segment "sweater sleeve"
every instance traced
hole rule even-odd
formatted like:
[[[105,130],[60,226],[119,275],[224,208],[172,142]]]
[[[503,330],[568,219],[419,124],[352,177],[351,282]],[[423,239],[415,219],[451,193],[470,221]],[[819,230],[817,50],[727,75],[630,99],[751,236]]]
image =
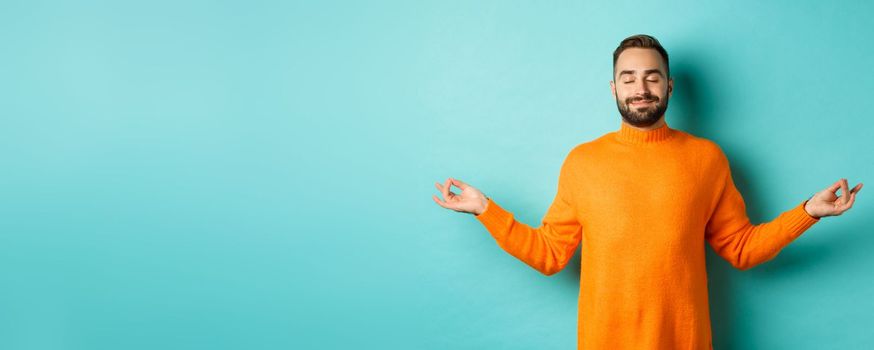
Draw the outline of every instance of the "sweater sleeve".
[[[509,253],[545,275],[553,275],[564,268],[572,256],[581,239],[582,228],[576,216],[576,212],[566,188],[566,173],[564,165],[559,178],[558,190],[551,205],[543,218],[540,226],[537,229],[516,220],[513,214],[499,206],[489,197],[487,209],[476,217],[486,228],[494,238],[499,246]]]
[[[720,195],[715,208],[706,226],[705,236],[707,241],[718,254],[738,269],[745,270],[772,259],[787,245],[819,220],[809,215],[804,209],[805,201],[784,212],[770,222],[752,225],[747,215],[744,201],[733,181],[726,160]]]

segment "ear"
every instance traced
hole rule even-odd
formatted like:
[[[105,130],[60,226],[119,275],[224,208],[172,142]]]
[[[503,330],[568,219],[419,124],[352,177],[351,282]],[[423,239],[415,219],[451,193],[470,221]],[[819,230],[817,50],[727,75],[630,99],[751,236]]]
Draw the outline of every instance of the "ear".
[[[610,87],[612,96],[615,98],[616,98],[616,92],[615,83],[612,79],[610,82]]]
[[[669,98],[672,97],[673,85],[674,81],[673,78],[670,78],[668,82],[668,96]]]

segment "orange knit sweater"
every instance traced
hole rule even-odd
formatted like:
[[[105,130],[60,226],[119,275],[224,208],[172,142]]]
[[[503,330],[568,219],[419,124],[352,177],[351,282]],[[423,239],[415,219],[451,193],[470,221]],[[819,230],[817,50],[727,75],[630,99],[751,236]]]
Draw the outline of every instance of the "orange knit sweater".
[[[476,217],[496,240],[501,248],[547,276],[562,270],[581,244],[581,284],[578,303],[578,348],[587,350],[654,349],[712,349],[705,258],[705,242],[736,268],[747,269],[771,259],[784,247],[819,220],[806,214],[803,202],[784,212],[771,222],[756,225],[750,224],[742,197],[733,183],[727,158],[714,142],[665,126],[644,132],[622,123],[619,130],[577,146],[569,152],[560,169],[557,193],[540,226],[536,229],[515,220],[514,215],[499,206],[490,197],[487,209]]]

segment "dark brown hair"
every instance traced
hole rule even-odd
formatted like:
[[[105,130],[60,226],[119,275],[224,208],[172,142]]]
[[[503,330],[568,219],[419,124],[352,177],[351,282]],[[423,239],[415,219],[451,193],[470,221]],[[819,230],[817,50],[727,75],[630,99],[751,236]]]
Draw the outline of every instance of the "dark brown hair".
[[[670,78],[670,69],[668,55],[665,49],[661,45],[657,39],[649,35],[639,34],[625,38],[614,51],[613,56],[613,61],[614,77],[615,75],[615,71],[616,63],[620,54],[625,50],[629,48],[644,48],[656,50],[662,57],[667,71],[665,72],[666,76]]]

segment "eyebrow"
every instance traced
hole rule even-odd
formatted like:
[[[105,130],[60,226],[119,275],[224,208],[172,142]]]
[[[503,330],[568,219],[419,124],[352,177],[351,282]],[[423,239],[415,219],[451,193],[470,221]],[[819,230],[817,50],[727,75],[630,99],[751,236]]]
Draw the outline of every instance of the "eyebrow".
[[[644,75],[647,75],[651,73],[657,73],[661,76],[664,77],[664,73],[659,69],[649,69],[644,71]],[[620,77],[624,74],[633,74],[637,71],[635,70],[624,70],[620,72],[618,76]]]

